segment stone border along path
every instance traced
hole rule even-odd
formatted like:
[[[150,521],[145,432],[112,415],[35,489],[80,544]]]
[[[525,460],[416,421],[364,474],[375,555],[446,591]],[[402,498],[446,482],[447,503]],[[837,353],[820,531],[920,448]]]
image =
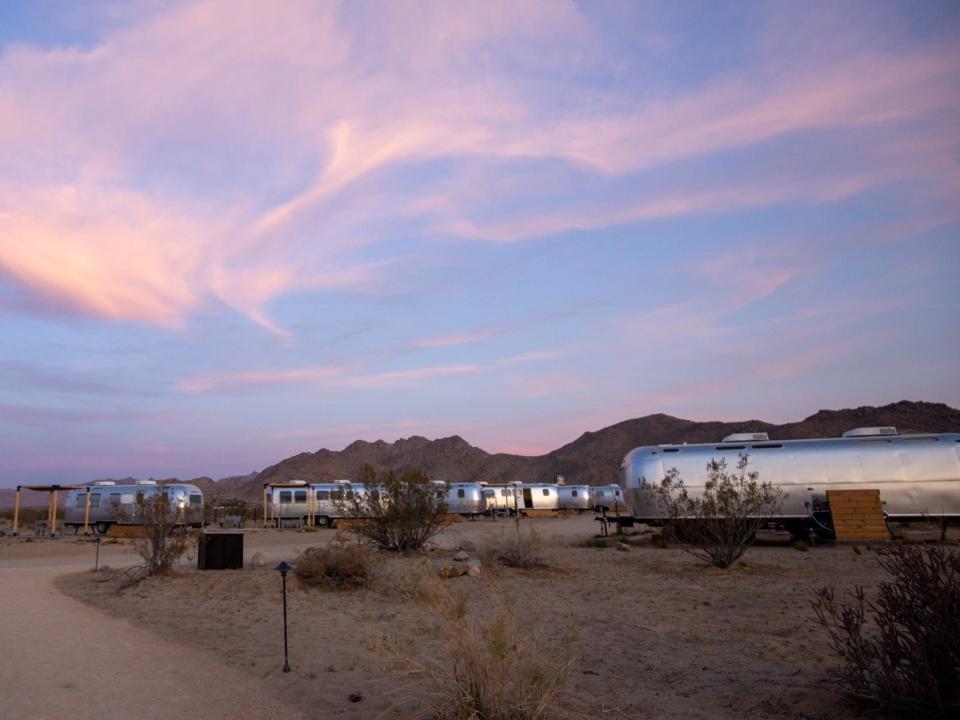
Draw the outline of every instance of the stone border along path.
[[[174,643],[63,595],[52,582],[58,575],[83,570],[90,565],[84,557],[81,562],[42,567],[0,563],[0,717],[9,720],[132,718],[139,720],[218,717],[293,720],[304,718],[300,713],[271,699],[272,693],[262,685],[264,680],[212,661],[210,656]]]

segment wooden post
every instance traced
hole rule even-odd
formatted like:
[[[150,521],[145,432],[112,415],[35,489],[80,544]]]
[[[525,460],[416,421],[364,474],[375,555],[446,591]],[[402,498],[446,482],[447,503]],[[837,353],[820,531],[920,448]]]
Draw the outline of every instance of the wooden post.
[[[13,533],[15,536],[18,534],[19,512],[20,508],[21,488],[19,485],[16,489],[15,502],[14,516],[13,523]]]
[[[57,516],[58,506],[58,490],[54,489],[51,494],[51,523],[49,527],[50,531],[50,536],[54,537],[56,533]]]
[[[83,529],[84,535],[89,535],[89,519],[91,503],[90,491],[89,488],[86,491],[85,511],[84,516],[84,524]]]
[[[263,492],[263,527],[267,529],[267,491],[265,486]]]
[[[47,531],[49,532],[51,527],[52,519],[51,514],[52,516],[52,492],[48,492],[48,503],[47,526]]]

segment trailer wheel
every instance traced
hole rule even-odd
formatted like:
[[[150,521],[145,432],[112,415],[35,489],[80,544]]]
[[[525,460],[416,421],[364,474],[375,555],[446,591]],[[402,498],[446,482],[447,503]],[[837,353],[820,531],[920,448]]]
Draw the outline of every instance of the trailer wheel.
[[[97,522],[95,525],[96,532],[100,535],[106,535],[109,531],[110,523],[104,522]]]

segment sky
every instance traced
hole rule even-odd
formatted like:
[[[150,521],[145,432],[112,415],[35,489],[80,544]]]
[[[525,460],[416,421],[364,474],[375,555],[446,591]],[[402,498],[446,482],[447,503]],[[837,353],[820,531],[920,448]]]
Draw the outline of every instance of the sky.
[[[912,399],[960,404],[960,5],[955,2],[426,2],[333,2],[0,0],[0,486],[113,477],[220,477],[259,470],[297,452],[341,448],[352,441],[457,435],[491,452],[543,453],[614,422],[658,412],[694,419],[795,421],[819,410]]]

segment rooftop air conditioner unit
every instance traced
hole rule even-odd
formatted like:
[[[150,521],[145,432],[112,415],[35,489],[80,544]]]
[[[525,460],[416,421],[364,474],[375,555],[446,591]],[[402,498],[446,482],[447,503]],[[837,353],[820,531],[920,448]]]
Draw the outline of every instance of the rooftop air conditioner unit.
[[[768,433],[762,432],[760,433],[736,433],[728,435],[722,439],[722,443],[728,443],[757,442],[764,442],[769,441]]]
[[[870,437],[871,436],[889,436],[898,434],[897,429],[892,426],[885,426],[881,427],[867,427],[855,428],[847,431],[842,434],[842,438]]]

